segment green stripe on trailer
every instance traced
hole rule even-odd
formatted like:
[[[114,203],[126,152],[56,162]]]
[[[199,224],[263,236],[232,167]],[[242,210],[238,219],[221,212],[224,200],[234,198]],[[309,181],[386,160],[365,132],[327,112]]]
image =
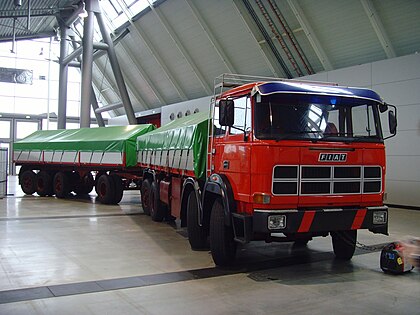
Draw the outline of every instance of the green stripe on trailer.
[[[156,128],[150,124],[144,124],[142,125],[116,126],[93,128],[87,128],[63,130],[43,130],[37,131],[25,138],[14,143],[14,151],[30,150],[51,151],[57,150],[70,151],[86,151],[119,152],[124,152],[126,157],[126,167],[131,167],[137,165],[136,150],[136,140],[138,136],[151,131]]]
[[[208,136],[208,131],[209,113],[204,112],[194,114],[183,118],[177,119],[163,126],[137,138],[137,151],[180,150],[192,150],[193,154],[194,170],[196,178],[204,178],[206,174],[207,144]]]

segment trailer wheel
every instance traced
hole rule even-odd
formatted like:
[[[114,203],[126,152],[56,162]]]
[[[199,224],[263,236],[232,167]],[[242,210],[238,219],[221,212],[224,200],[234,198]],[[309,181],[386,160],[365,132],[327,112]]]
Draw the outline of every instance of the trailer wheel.
[[[28,195],[32,195],[36,190],[36,174],[31,170],[25,170],[20,176],[20,181],[21,187],[23,192]]]
[[[97,182],[96,186],[96,190],[98,194],[98,198],[101,203],[106,204],[114,204],[115,194],[115,185],[112,177],[108,175],[105,174],[100,176]]]
[[[357,230],[348,230],[346,231],[341,231],[331,232],[332,241],[333,249],[335,255],[337,259],[344,260],[350,260],[353,256],[356,246],[357,234]]]
[[[85,195],[90,193],[95,185],[95,182],[91,173],[87,172],[81,179],[79,175],[79,177],[76,182],[74,186],[75,186],[74,191],[77,195]]]
[[[96,173],[94,182],[94,186],[96,194],[100,195],[99,194],[97,190],[97,184],[99,180],[99,179],[102,175],[106,175],[106,172],[102,171],[100,171]]]
[[[166,207],[161,203],[160,198],[159,184],[155,181],[153,181],[151,185],[150,194],[150,214],[153,221],[158,222],[162,222],[166,215]]]
[[[67,174],[63,172],[57,172],[54,177],[53,182],[53,191],[57,198],[64,198],[68,196],[71,191],[70,179],[68,175],[69,174]]]
[[[197,199],[194,191],[191,191],[188,196],[187,205],[187,223],[188,237],[190,245],[193,250],[198,250],[203,249],[207,247],[207,239],[208,233],[204,225],[200,226],[198,222],[199,222],[199,216]]]
[[[217,198],[214,203],[212,209],[210,221],[210,247],[212,256],[214,261],[216,265],[220,266],[224,266],[229,265],[234,261],[236,253],[236,244],[234,240],[233,228],[225,226],[225,216],[223,203],[221,198]]]
[[[40,171],[36,176],[36,191],[39,196],[45,196],[52,195],[53,193],[52,177],[51,174],[46,171]]]
[[[115,188],[113,204],[117,204],[122,200],[124,188],[123,187],[123,183],[121,177],[115,174],[111,175],[111,176],[113,180]]]
[[[150,198],[151,184],[149,179],[145,179],[142,181],[141,190],[141,201],[143,210],[146,215],[150,215],[150,206],[151,202]]]

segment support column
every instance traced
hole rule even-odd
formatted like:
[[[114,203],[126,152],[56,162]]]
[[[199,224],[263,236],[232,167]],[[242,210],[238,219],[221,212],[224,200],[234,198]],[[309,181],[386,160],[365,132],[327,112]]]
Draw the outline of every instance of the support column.
[[[68,55],[67,35],[68,27],[63,23],[61,23],[60,28],[60,57],[59,80],[58,107],[58,113],[57,120],[58,118],[57,129],[66,129],[66,116],[67,94],[68,70],[68,65],[63,62],[63,59]]]
[[[95,15],[105,43],[109,45],[108,52],[109,60],[112,68],[119,91],[120,95],[126,114],[129,124],[133,125],[137,123],[134,112],[128,93],[121,70],[118,61],[114,48],[114,46],[109,33],[108,33],[101,13],[96,12]]]
[[[91,7],[91,1],[86,1],[86,9],[88,13],[88,17],[84,21],[83,44],[83,53],[81,89],[81,99],[80,122],[80,127],[83,128],[85,127],[90,128],[90,114],[91,96],[91,92],[93,60],[93,45],[94,23],[94,14]]]
[[[96,112],[96,108],[97,110],[99,108],[96,96],[94,90],[93,85],[91,85],[91,95],[92,99],[91,100],[92,108],[95,114],[96,119],[99,127],[105,127],[105,125],[104,121],[100,112]]]

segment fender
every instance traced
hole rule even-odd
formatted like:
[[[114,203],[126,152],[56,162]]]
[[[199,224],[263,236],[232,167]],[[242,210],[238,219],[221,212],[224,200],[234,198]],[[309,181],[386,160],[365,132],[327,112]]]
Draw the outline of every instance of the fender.
[[[231,226],[231,213],[235,212],[236,206],[232,187],[226,175],[222,174],[211,174],[207,179],[203,191],[203,196],[202,201],[204,202],[207,193],[212,193],[221,196],[223,202],[225,215],[225,221],[228,226]]]
[[[200,203],[201,197],[201,191],[198,183],[194,178],[190,177],[188,177],[183,183],[183,187],[181,195],[181,200],[183,204],[184,198],[185,198],[189,197],[185,195],[186,189],[191,185],[196,197],[198,207],[199,215],[199,225],[202,226],[203,224],[203,209],[201,201]]]

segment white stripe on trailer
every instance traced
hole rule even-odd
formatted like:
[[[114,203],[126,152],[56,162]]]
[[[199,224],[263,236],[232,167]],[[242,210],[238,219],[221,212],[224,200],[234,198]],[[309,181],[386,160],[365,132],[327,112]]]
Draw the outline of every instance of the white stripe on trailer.
[[[22,152],[21,150],[14,150],[13,155],[13,160],[15,161],[19,161],[19,158]]]
[[[20,155],[19,157],[19,161],[28,161],[29,156],[30,152],[31,151],[26,150],[22,150]]]
[[[101,164],[107,164],[118,165],[122,165],[123,163],[123,154],[120,152],[104,152],[101,162]]]
[[[173,164],[174,160],[175,150],[171,149],[170,151],[169,149],[168,156],[168,162],[167,166],[171,168],[173,168]]]
[[[180,167],[181,154],[181,150],[176,150],[174,156],[173,164],[173,168],[179,169]]]
[[[70,163],[74,164],[76,160],[77,155],[77,151],[64,151],[62,156],[61,161],[63,163]]]
[[[192,171],[194,170],[194,164],[193,155],[193,151],[191,148],[188,153],[188,156],[186,168],[187,170]]]
[[[103,153],[102,151],[94,151],[92,154],[91,163],[94,164],[100,164],[102,159]]]
[[[93,153],[92,151],[79,151],[80,159],[80,163],[85,164],[90,164],[91,162],[92,157]]]
[[[41,159],[41,153],[43,153],[39,150],[33,150],[29,152],[28,161],[35,162],[39,162]]]
[[[52,162],[54,154],[54,151],[43,151],[43,161],[46,162]]]
[[[164,150],[162,151],[161,162],[161,166],[166,167],[167,167],[168,159],[168,150]]]
[[[63,151],[54,151],[54,153],[53,157],[52,162],[59,163],[61,163],[61,159],[63,154]]]

